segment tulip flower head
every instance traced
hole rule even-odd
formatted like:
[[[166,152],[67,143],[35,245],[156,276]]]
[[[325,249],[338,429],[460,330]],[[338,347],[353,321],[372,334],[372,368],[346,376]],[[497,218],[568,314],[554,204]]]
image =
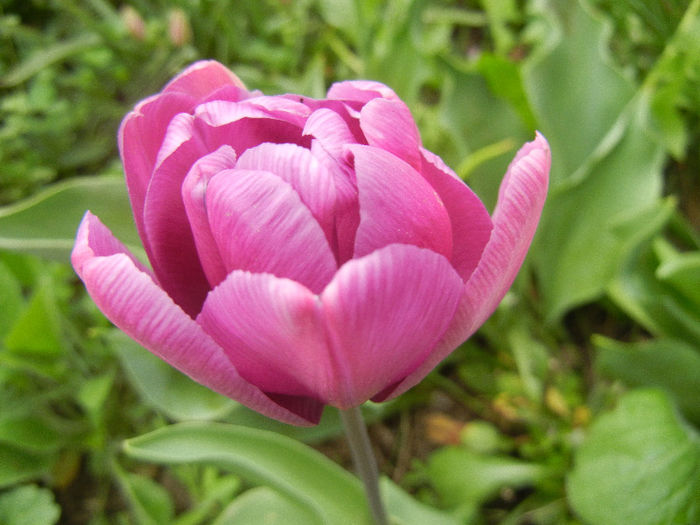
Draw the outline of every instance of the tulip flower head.
[[[77,234],[71,262],[96,304],[116,326],[161,358],[199,382],[272,418],[298,425],[317,423],[325,404],[345,409],[367,402],[391,399],[415,385],[490,316],[512,283],[531,243],[546,195],[550,162],[549,147],[541,134],[521,148],[507,170],[492,217],[479,199],[437,156],[424,148],[409,109],[387,86],[371,81],[336,82],[321,101],[297,95],[266,96],[248,90],[232,72],[213,60],[194,63],[153,96],[139,103],[124,119],[118,135],[134,219],[151,268],[137,260],[94,215],[87,211]]]

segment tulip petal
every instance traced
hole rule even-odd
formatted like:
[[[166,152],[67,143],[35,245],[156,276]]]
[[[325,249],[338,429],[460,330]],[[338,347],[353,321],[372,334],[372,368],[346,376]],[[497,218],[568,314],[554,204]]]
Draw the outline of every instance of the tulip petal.
[[[170,122],[175,115],[182,112],[188,112],[193,108],[194,100],[191,96],[179,93],[170,93],[163,95],[156,95],[141,102],[125,117],[120,126],[118,134],[118,144],[125,172],[127,185],[135,221],[139,234],[143,237],[144,228],[143,213],[146,191],[155,166],[158,153],[167,129]]]
[[[197,160],[185,178],[182,187],[182,197],[201,264],[211,287],[215,286],[226,277],[227,272],[218,250],[208,221],[205,196],[208,183],[211,178],[221,171],[234,168],[236,163],[236,156],[234,150],[229,146],[225,145],[214,152]]]
[[[207,151],[213,151],[225,144],[230,145],[240,157],[245,150],[265,142],[284,143],[293,143],[306,147],[310,146],[310,139],[302,136],[302,125],[297,124],[298,118],[282,120],[267,113],[264,109],[242,102],[212,101],[198,106],[195,110],[195,119],[194,124],[196,132],[206,146]]]
[[[419,132],[408,107],[400,100],[389,100],[381,98],[375,98],[364,105],[361,111],[360,120],[360,125],[369,145],[388,151],[407,163],[417,170],[421,170],[421,157],[419,149],[421,144]]]
[[[192,129],[192,116],[185,114],[180,114],[172,121],[164,140],[170,146],[168,150],[175,148],[169,156],[160,159],[149,184],[144,209],[145,247],[159,284],[183,310],[195,318],[210,288],[198,257],[195,243],[182,197],[182,185],[185,177],[196,161],[208,153]]]
[[[326,108],[322,108],[313,112],[308,119],[303,130],[303,134],[312,136],[317,139],[326,151],[339,163],[343,163],[349,168],[343,157],[345,145],[357,143],[356,139],[345,120],[336,112]]]
[[[329,403],[342,408],[348,408],[363,402],[409,374],[424,361],[449,325],[462,292],[463,282],[445,258],[431,251],[408,245],[395,244],[382,248],[363,258],[351,260],[341,268],[321,296],[332,354],[331,358],[337,368],[335,390],[329,394]]]
[[[535,232],[546,197],[551,159],[549,146],[543,136],[537,132],[536,139],[524,145],[511,163],[501,185],[497,205],[493,215],[493,231],[477,267],[464,287],[464,291],[452,324],[434,351],[423,364],[393,389],[387,390],[373,400],[382,401],[398,396],[419,382],[443,359],[477,330],[493,312],[513,282],[522,264]]]
[[[437,192],[445,206],[450,217],[453,239],[452,264],[465,282],[473,272],[481,258],[484,248],[490,237],[493,226],[491,218],[483,203],[465,183],[436,155],[422,148],[423,161],[421,173]]]
[[[358,228],[355,243],[355,257],[360,257],[386,245],[394,243],[409,244],[430,249],[450,259],[452,252],[452,233],[449,217],[444,205],[435,191],[423,177],[413,168],[387,151],[368,146],[350,146],[353,155],[357,180],[360,209],[360,224]]]
[[[150,276],[137,268],[133,259],[97,218],[88,212],[80,225],[72,258],[75,269],[98,307],[118,327],[153,353],[196,381],[257,411],[276,419],[298,425],[315,424],[320,416],[320,409],[314,414],[305,407],[302,415],[293,412],[264,395],[260,390],[242,379],[221,348],[153,282]],[[303,408],[297,404],[294,408]]]
[[[308,149],[292,144],[280,144],[264,143],[253,148],[246,150],[241,156],[236,165],[237,169],[260,170],[269,172],[278,176],[293,187],[322,228],[333,251],[337,251],[334,245],[336,242],[334,229],[335,223],[335,187],[332,176],[328,171],[312,154]]]
[[[207,333],[223,347],[243,378],[269,393],[299,396],[319,396],[326,392],[333,381],[333,375],[330,366],[320,302],[308,288],[292,280],[279,278],[269,274],[255,274],[238,270],[233,272],[215,289],[210,293],[197,320]]]
[[[230,70],[218,62],[211,60],[202,60],[194,63],[187,68],[168,83],[163,90],[164,93],[173,92],[178,92],[185,93],[197,99],[204,98],[214,91],[219,89],[225,86],[232,85],[245,90],[245,86],[241,80]]]
[[[236,269],[266,273],[295,280],[317,293],[330,281],[336,271],[336,262],[321,228],[293,188],[276,175],[263,171],[236,170],[222,171],[212,178],[207,189],[206,200],[209,223],[228,273]]]
[[[345,81],[334,83],[329,89],[327,93],[327,98],[331,99],[358,102],[365,104],[371,100],[379,97],[391,100],[399,100],[398,96],[390,88],[383,84],[375,81],[359,80],[354,80],[350,81]]]

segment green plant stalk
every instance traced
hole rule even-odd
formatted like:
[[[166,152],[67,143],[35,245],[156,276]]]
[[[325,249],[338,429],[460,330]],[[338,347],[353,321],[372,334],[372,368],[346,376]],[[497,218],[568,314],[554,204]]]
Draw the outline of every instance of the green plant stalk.
[[[376,525],[388,525],[387,517],[380,497],[378,479],[378,470],[365,423],[359,407],[354,407],[347,410],[339,410],[357,474],[363,482],[368,502],[372,516]]]

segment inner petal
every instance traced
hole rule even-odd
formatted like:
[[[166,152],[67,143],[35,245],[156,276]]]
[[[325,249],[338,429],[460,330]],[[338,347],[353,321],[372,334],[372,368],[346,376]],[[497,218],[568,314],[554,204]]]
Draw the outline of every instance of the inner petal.
[[[279,177],[269,172],[236,169],[222,171],[213,177],[209,183],[206,194],[206,205],[209,223],[227,272],[240,269],[258,273],[267,273],[295,280],[317,293],[330,281],[336,270],[335,259],[321,227],[293,188]]]
[[[444,256],[449,260],[452,254],[452,233],[450,219],[443,203],[433,188],[415,169],[389,152],[369,146],[354,146],[350,148],[354,156],[355,170],[357,179],[360,209],[360,221],[355,242],[355,257],[360,257],[385,246],[395,243],[408,244],[429,249]]]

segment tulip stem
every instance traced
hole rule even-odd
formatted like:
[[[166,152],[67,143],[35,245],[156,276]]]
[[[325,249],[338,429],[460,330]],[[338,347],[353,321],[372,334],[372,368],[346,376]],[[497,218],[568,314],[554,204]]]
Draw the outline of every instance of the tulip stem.
[[[376,525],[389,525],[379,491],[377,463],[374,456],[364,420],[359,407],[354,407],[347,410],[340,410],[341,417],[357,474],[363,481],[368,502],[372,516]]]

